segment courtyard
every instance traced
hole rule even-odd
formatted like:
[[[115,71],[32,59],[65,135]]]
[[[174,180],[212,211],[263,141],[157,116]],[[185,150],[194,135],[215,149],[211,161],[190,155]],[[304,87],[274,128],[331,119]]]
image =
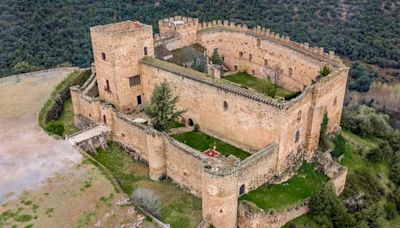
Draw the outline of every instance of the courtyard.
[[[233,155],[241,160],[243,160],[250,156],[251,154],[245,151],[233,146],[218,139],[201,132],[197,131],[189,131],[191,132],[180,133],[182,134],[173,135],[172,137],[181,142],[201,152],[213,148],[215,145],[215,149],[226,157],[230,155]]]
[[[316,166],[311,163],[304,163],[296,176],[283,183],[266,186],[262,186],[252,191],[241,196],[239,200],[245,200],[253,203],[265,211],[283,209],[302,202],[309,197],[315,192],[325,186],[329,179],[328,177],[315,170]]]
[[[239,84],[242,88],[251,89],[255,90],[255,91],[266,95],[274,98],[281,97],[285,99],[285,100],[289,100],[299,95],[299,92],[292,92],[284,88],[272,83],[270,80],[264,79],[260,79],[249,74],[245,72],[240,72],[228,76],[224,76],[223,79],[227,80],[234,83]]]

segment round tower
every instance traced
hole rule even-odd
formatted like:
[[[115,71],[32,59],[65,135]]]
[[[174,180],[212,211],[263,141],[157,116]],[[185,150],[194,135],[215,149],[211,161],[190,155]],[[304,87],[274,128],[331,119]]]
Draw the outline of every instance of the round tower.
[[[230,156],[226,158],[207,158],[203,160],[202,185],[202,213],[204,219],[210,218],[210,223],[216,227],[233,228],[237,227],[238,188],[238,172],[237,172],[240,162],[236,157]]]

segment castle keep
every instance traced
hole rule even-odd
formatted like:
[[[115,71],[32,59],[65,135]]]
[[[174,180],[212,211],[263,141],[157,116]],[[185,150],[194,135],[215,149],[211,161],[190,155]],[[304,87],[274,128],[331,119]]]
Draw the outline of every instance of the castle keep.
[[[158,21],[159,34],[153,34],[152,26],[132,21],[92,27],[91,32],[94,61],[92,69],[93,76],[81,87],[71,87],[76,126],[83,128],[95,124],[105,124],[112,129],[111,139],[126,147],[134,157],[148,163],[152,180],[158,180],[169,177],[202,199],[203,217],[216,227],[238,227],[238,195],[289,175],[305,160],[311,160],[318,146],[321,123],[325,112],[329,119],[328,132],[335,132],[339,127],[348,73],[348,69],[333,52],[325,53],[324,49],[294,42],[287,37],[276,34],[265,28],[258,27],[252,28],[226,21],[200,22],[194,18],[176,16]],[[166,133],[158,132],[142,121],[147,119],[142,112],[143,108],[150,100],[154,87],[164,80],[168,82],[175,96],[179,96],[178,109],[188,110],[183,114],[182,121],[188,126],[199,125],[202,132],[249,152],[252,155],[242,161],[233,156],[212,158],[176,140]],[[290,91],[300,91],[299,95],[291,99],[273,98],[223,79],[213,71],[205,73],[168,61],[170,52],[199,43],[205,49],[203,53],[208,59],[216,49],[224,61],[222,72],[246,72],[257,78],[270,81]],[[326,65],[331,69],[330,74],[323,77],[319,75],[320,68]],[[344,185],[343,181],[334,183],[340,192]],[[168,54],[156,56],[156,49]]]

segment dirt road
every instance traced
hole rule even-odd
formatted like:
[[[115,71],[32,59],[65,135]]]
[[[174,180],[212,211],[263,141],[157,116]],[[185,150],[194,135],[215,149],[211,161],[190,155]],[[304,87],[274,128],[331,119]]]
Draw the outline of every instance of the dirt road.
[[[48,98],[54,87],[57,84],[73,70],[71,69],[60,69],[55,71],[41,72],[34,73],[22,76],[12,76],[0,79],[0,178],[0,202],[24,190],[26,190],[40,183],[55,173],[64,169],[71,163],[76,163],[80,161],[81,156],[68,142],[54,139],[41,130],[38,125],[37,116],[42,106]]]

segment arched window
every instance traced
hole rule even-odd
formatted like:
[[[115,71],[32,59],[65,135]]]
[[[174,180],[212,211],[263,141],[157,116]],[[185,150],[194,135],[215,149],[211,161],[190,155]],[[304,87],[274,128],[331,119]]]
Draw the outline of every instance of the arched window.
[[[194,126],[194,124],[193,120],[189,118],[188,121],[189,126]]]
[[[223,103],[223,109],[226,111],[228,108],[228,104],[225,100]]]
[[[239,195],[241,195],[245,193],[245,185],[244,184],[240,186]]]

